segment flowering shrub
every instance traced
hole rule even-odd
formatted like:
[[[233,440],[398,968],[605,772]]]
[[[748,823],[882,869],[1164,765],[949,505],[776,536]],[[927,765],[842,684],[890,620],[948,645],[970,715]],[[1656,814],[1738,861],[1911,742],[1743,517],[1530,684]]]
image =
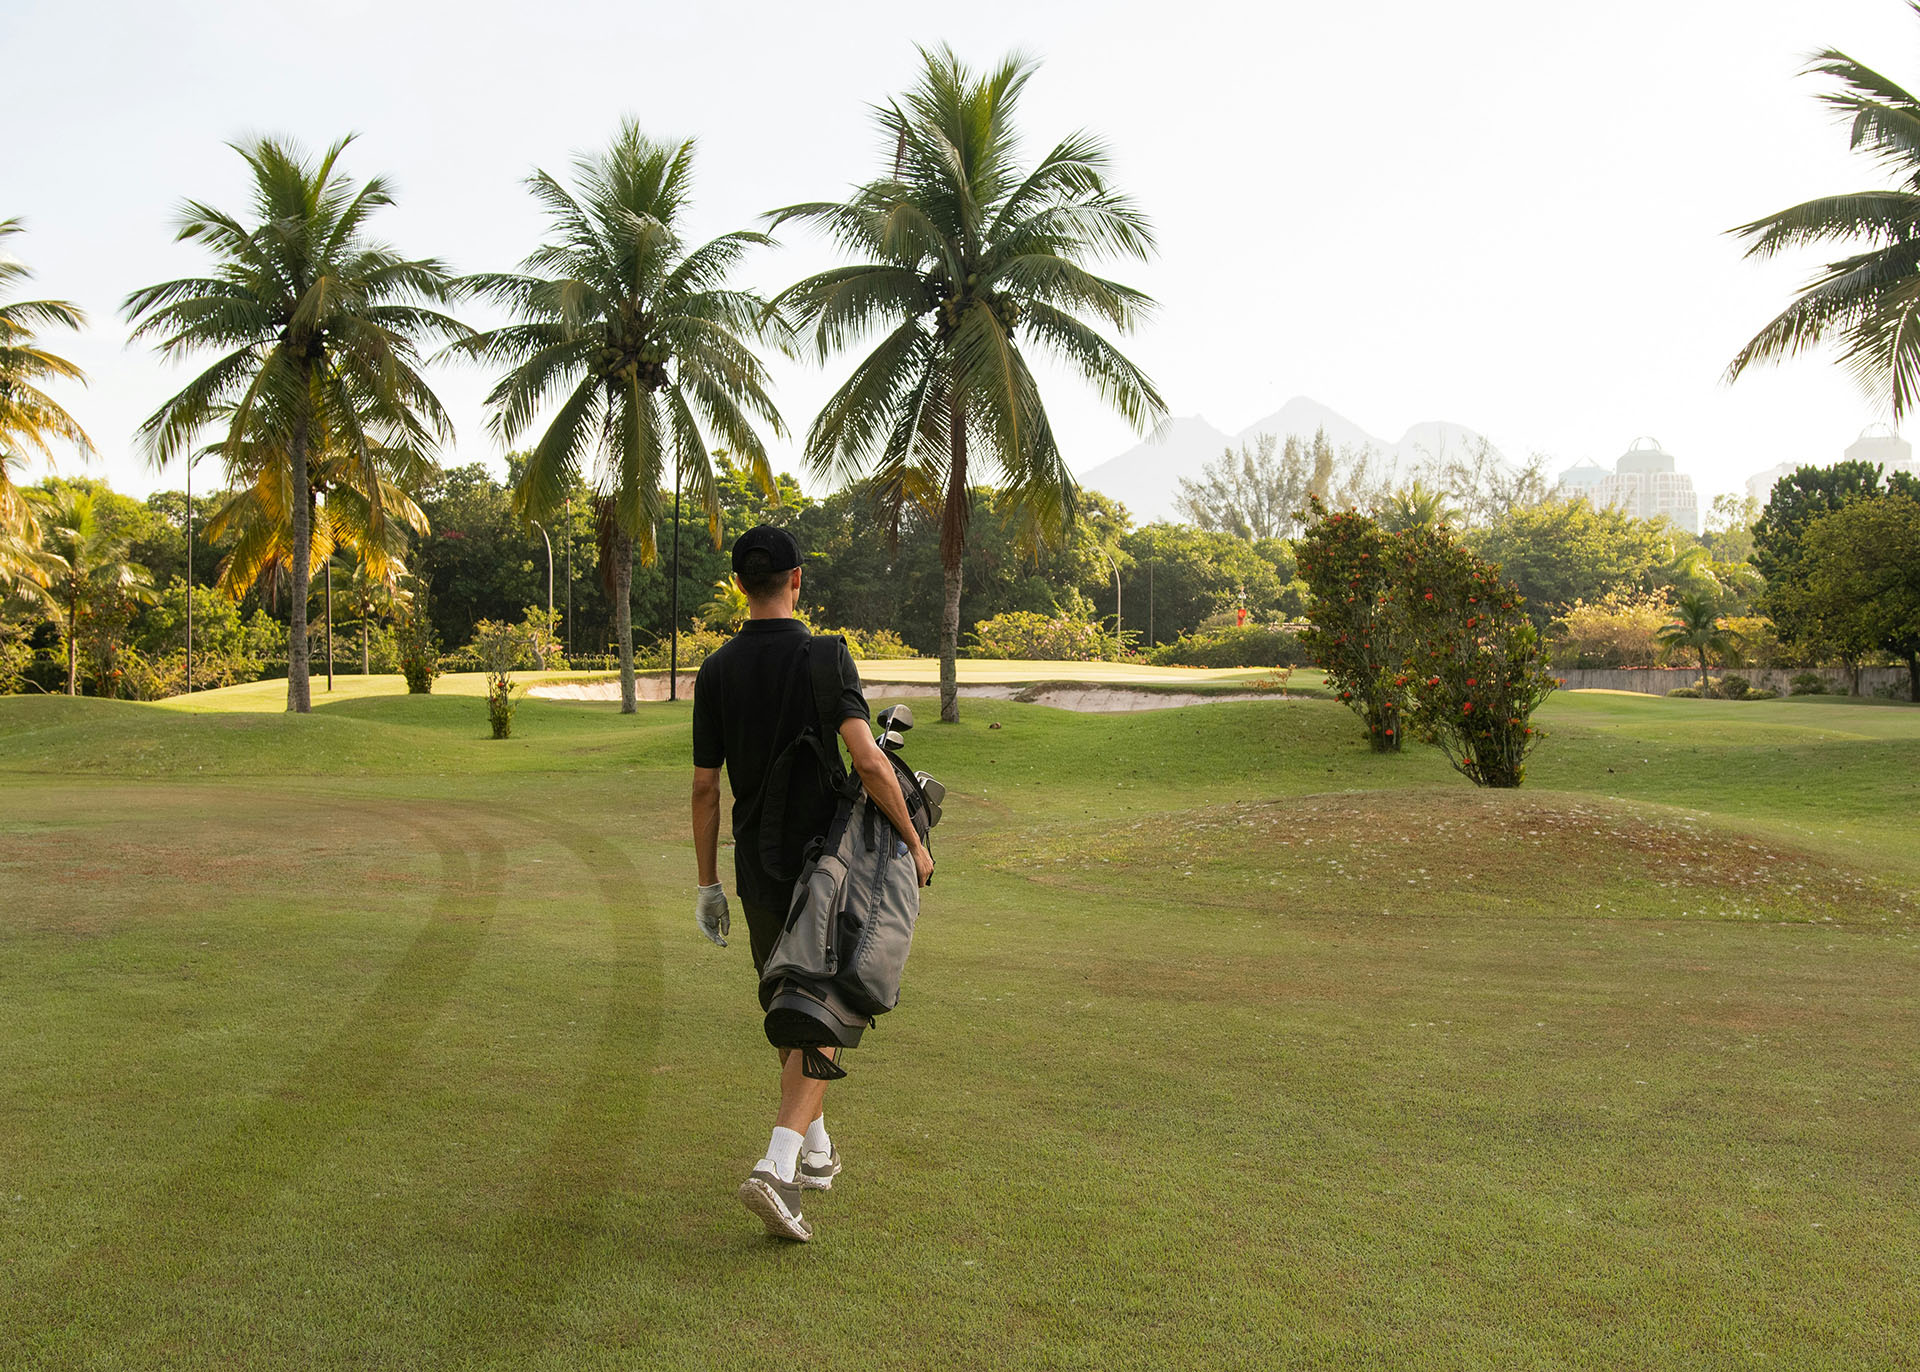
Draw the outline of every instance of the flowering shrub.
[[[1048,616],[1026,610],[1000,614],[976,624],[968,656],[978,658],[1030,660],[1117,661],[1127,655],[1125,648],[1117,638],[1094,620],[1061,614]]]
[[[430,694],[434,677],[439,674],[440,666],[435,636],[428,615],[424,594],[417,594],[414,604],[399,622],[399,664],[410,694]]]
[[[1414,694],[1408,722],[1422,740],[1439,746],[1454,767],[1479,786],[1506,788],[1522,784],[1526,759],[1542,736],[1531,723],[1532,714],[1560,683],[1548,671],[1538,633],[1527,615],[1516,585],[1501,578],[1498,568],[1467,551],[1444,529],[1422,527],[1399,534],[1394,551],[1394,585],[1386,595],[1387,615],[1396,625],[1395,639],[1404,646],[1400,670],[1391,680],[1395,688]]]
[[[1299,636],[1302,645],[1325,671],[1329,688],[1360,717],[1367,728],[1369,745],[1377,752],[1399,751],[1404,745],[1408,696],[1396,621],[1389,613],[1392,568],[1389,555],[1397,541],[1368,516],[1351,511],[1326,512],[1317,499],[1310,501],[1312,522],[1296,544],[1297,570],[1309,589],[1308,626]]]

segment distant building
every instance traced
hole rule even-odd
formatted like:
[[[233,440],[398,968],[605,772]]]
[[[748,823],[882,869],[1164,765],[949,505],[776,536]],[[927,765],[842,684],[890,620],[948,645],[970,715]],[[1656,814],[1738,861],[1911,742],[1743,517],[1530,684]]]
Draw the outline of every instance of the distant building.
[[[1804,464],[1780,463],[1764,471],[1750,476],[1745,483],[1748,494],[1763,506],[1769,501],[1774,486],[1780,478],[1789,475]]]
[[[1682,529],[1697,534],[1700,528],[1697,496],[1691,478],[1677,471],[1675,458],[1662,450],[1656,440],[1644,437],[1637,440],[1617,461],[1613,473],[1604,475],[1591,489],[1590,498],[1596,506],[1612,506],[1644,520],[1663,516]]]
[[[1867,426],[1843,452],[1843,459],[1878,464],[1885,472],[1904,471],[1920,475],[1920,464],[1915,463],[1912,445],[1886,424]],[[1745,483],[1748,493],[1763,505],[1767,503],[1778,480],[1791,474],[1802,466],[1823,466],[1831,464],[1814,461],[1801,463],[1781,463],[1749,477]]]
[[[1607,468],[1588,462],[1568,468],[1561,473],[1556,484],[1556,494],[1564,498],[1582,496],[1591,499],[1597,485],[1611,474]]]
[[[1888,470],[1914,470],[1913,446],[1885,424],[1875,424],[1864,429],[1856,440],[1843,451],[1845,459],[1875,463]]]

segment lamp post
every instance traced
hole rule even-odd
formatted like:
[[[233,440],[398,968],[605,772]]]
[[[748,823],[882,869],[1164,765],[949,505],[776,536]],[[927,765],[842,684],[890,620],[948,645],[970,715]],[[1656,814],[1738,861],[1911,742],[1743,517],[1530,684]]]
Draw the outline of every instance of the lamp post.
[[[1116,562],[1112,555],[1102,544],[1094,543],[1094,547],[1108,562],[1113,574],[1116,595],[1115,630],[1116,641],[1120,641],[1122,629],[1122,593],[1120,576]]]
[[[568,657],[571,659],[574,654],[574,640],[572,610],[573,602],[572,548],[573,544],[571,516],[571,498],[569,493],[565,506],[565,523],[566,601],[566,640]]]
[[[554,576],[553,555],[550,538],[543,524],[538,521],[532,521],[535,527],[541,531],[546,550],[547,566],[547,630],[550,634],[554,607]],[[541,656],[544,668],[546,655],[543,649]]]
[[[680,570],[680,526],[682,473],[680,463],[676,455],[675,491],[674,495],[671,579],[669,701],[677,701],[677,658]]]
[[[186,612],[185,625],[185,694],[192,694],[193,642],[193,617],[192,602],[193,580],[193,513],[191,479],[194,457],[191,452],[187,455],[186,474],[186,574],[185,597]]]

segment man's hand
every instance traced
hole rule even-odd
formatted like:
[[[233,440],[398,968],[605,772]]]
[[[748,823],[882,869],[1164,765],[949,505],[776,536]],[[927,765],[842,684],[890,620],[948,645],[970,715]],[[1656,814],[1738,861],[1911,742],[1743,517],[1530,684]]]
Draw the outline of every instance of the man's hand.
[[[697,888],[696,921],[701,932],[714,944],[723,948],[728,946],[725,936],[730,930],[730,910],[722,885],[717,882],[711,885],[702,885]]]
[[[916,866],[919,886],[926,887],[930,885],[934,870],[934,861],[928,849],[922,844],[916,844],[912,853]]]

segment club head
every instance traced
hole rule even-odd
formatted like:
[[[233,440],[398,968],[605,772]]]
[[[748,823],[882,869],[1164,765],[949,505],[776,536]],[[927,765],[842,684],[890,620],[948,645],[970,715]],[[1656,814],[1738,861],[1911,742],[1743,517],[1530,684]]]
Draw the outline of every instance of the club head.
[[[883,731],[904,733],[915,725],[911,708],[903,704],[887,707],[881,712],[876,721]]]
[[[929,829],[937,826],[940,820],[946,788],[941,782],[924,772],[915,772],[915,778],[926,801],[926,816]]]
[[[896,751],[904,746],[904,737],[898,732],[889,730],[880,737],[879,744],[883,750]]]

